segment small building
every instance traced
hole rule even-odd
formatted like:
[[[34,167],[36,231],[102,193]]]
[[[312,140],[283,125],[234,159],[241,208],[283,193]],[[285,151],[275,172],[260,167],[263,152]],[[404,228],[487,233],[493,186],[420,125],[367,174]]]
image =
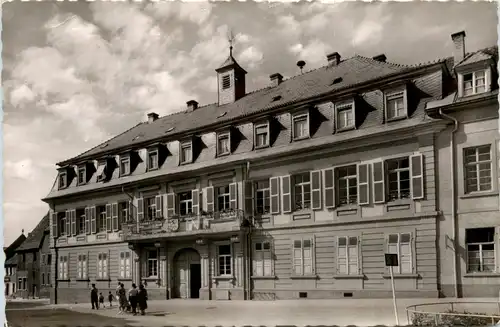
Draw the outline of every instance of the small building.
[[[4,266],[5,270],[4,285],[5,296],[9,297],[14,295],[18,287],[17,282],[17,276],[16,272],[17,268],[17,255],[15,251],[26,239],[26,237],[23,230],[22,234],[8,247],[4,248],[5,260]]]

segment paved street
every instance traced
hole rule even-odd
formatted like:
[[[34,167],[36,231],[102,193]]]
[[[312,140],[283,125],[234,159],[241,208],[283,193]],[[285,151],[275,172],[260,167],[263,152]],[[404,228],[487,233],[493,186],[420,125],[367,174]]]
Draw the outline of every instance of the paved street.
[[[149,326],[153,327],[172,326],[242,326],[246,325],[259,326],[294,325],[298,326],[315,325],[329,325],[346,326],[350,325],[365,326],[386,325],[390,326],[395,325],[395,321],[391,299],[340,299],[338,300],[285,300],[273,302],[257,301],[210,301],[188,300],[150,301],[147,316],[116,315],[116,308],[94,311],[89,308],[89,304],[47,306],[46,308],[64,308],[83,314],[96,314],[110,319],[117,318],[132,326]],[[462,304],[455,307],[458,311],[498,313],[498,303],[485,304],[480,301],[493,302],[497,299],[463,299],[460,301],[474,301],[474,304]],[[409,305],[423,303],[437,302],[444,303],[454,299],[403,299],[398,301],[398,311],[401,326],[407,324],[405,308]],[[425,311],[446,311],[449,307],[444,304],[438,306],[430,307]],[[75,320],[70,320],[72,327]]]

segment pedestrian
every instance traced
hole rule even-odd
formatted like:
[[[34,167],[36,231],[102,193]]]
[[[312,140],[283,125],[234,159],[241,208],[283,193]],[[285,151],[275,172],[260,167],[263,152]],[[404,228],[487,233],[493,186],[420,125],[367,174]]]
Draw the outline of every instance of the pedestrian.
[[[147,303],[148,297],[146,289],[145,289],[143,284],[140,284],[138,293],[137,298],[138,305],[141,313],[141,315],[145,315],[145,311],[147,308]]]
[[[95,286],[95,284],[92,284],[91,293],[91,301],[93,311],[94,309],[98,310],[99,307],[98,302],[98,290]]]
[[[103,308],[105,307],[104,302],[104,297],[102,293],[99,293],[99,306],[103,305],[102,306]]]
[[[119,298],[119,303],[120,309],[119,314],[122,313],[124,313],[127,307],[128,303],[126,296],[126,291],[124,287],[124,284],[120,283],[119,290],[118,288],[117,294]]]
[[[109,292],[108,299],[110,307],[111,309],[113,300],[114,297],[111,292],[110,290]]]
[[[133,315],[136,315],[137,313],[136,309],[137,307],[137,298],[138,292],[135,282],[134,284],[133,282],[132,287],[129,291],[128,296],[129,294],[129,300],[131,307]]]

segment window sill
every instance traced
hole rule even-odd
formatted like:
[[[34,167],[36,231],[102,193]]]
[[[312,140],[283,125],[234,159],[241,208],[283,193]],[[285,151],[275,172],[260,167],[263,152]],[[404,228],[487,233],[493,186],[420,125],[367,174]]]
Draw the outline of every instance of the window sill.
[[[88,278],[77,278],[76,281],[80,281],[81,282],[85,281],[86,282],[90,282],[90,279]]]
[[[417,279],[419,278],[419,274],[393,274],[394,279]],[[391,279],[391,275],[389,274],[384,274],[383,277],[385,279]]]
[[[391,118],[387,118],[386,122],[391,122],[403,120],[409,118],[406,115],[404,116]]]
[[[294,137],[292,141],[295,142],[295,141],[299,141],[306,140],[310,138],[310,136],[303,136],[305,137],[300,137],[296,138]]]
[[[303,279],[308,280],[306,279],[314,280],[318,279],[318,276],[316,275],[291,275],[290,278],[293,279]]]
[[[191,164],[193,162],[191,161],[187,161],[183,162],[180,162],[179,164],[180,166],[185,165]]]
[[[265,144],[267,145],[255,146],[255,150],[264,149],[269,148],[270,146],[269,144]]]
[[[460,198],[462,199],[477,198],[484,197],[495,196],[499,195],[499,192],[497,191],[481,191],[479,192],[473,192],[461,195]]]
[[[466,273],[464,276],[465,278],[486,277],[500,278],[500,273],[496,272],[489,273],[485,272],[479,272],[475,273]]]
[[[338,275],[334,275],[333,278],[336,279],[363,279],[366,277],[362,274],[358,275],[359,274],[352,275],[344,274],[340,274]]]
[[[406,198],[404,199],[388,200],[386,203],[386,204],[391,206],[396,205],[406,205],[411,204],[413,200],[410,198]]]
[[[230,152],[226,153],[218,153],[217,156],[218,158],[221,157],[229,156],[230,154]]]
[[[70,282],[70,279],[57,279],[57,282]]]
[[[156,168],[148,168],[146,171],[148,172],[155,171],[159,170],[159,167],[154,167]]]
[[[338,133],[354,130],[355,128],[355,126],[347,126],[349,127],[345,127],[341,128],[337,127],[336,132]]]
[[[116,280],[121,281],[132,281],[132,278],[119,278]]]
[[[111,279],[109,278],[96,278],[96,281],[111,281]]]
[[[233,280],[234,278],[234,276],[229,275],[227,276],[214,276],[213,279],[214,281],[223,280]]]
[[[150,281],[156,281],[160,279],[159,277],[155,276],[149,276],[151,277],[146,277],[141,280]]]
[[[252,276],[251,279],[256,280],[275,280],[276,278],[276,276]]]

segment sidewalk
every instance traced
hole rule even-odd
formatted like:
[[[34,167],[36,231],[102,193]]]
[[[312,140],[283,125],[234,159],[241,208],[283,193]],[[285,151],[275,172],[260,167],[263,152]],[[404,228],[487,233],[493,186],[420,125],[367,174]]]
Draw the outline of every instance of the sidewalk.
[[[74,304],[51,306],[52,307],[64,307],[74,311],[97,314],[107,316],[121,317],[128,320],[131,325],[156,327],[171,326],[249,326],[274,326],[281,325],[310,326],[329,325],[346,326],[350,325],[365,326],[385,325],[392,326],[396,324],[393,308],[392,299],[340,299],[336,300],[294,300],[266,301],[222,301],[178,300],[152,301],[148,302],[147,316],[117,315],[117,308],[107,308],[96,311],[89,308],[91,304]],[[404,299],[398,300],[398,314],[400,326],[408,324],[405,308],[410,305],[425,303],[444,303],[439,305],[422,309],[429,312],[439,311],[443,312],[447,310],[445,303],[452,301],[469,302],[476,302],[469,304],[461,304],[454,307],[457,311],[480,312],[500,315],[498,311],[498,299],[456,299]],[[490,304],[478,303],[479,302],[491,302]]]

